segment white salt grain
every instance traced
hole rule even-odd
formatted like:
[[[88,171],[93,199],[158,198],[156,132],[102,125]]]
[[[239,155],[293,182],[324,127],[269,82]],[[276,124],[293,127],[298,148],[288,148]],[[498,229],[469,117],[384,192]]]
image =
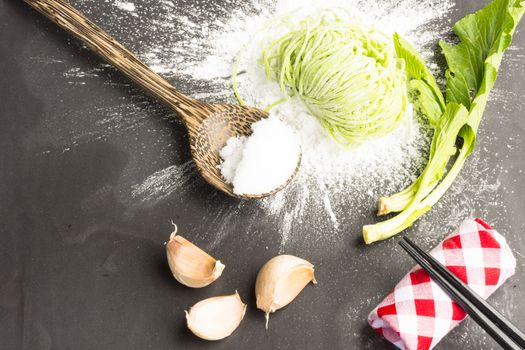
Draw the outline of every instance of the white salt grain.
[[[290,127],[277,118],[270,115],[270,117],[257,122],[252,125],[253,134],[248,137],[233,137],[228,140],[226,145],[219,154],[224,161],[221,165],[221,173],[227,182],[232,184],[234,193],[240,195],[257,195],[271,192],[281,187],[292,177],[300,157],[301,150],[298,138]]]
[[[243,151],[247,138],[245,137],[231,137],[227,142],[220,152],[220,155],[224,162],[221,165],[221,173],[227,183],[232,184],[234,180],[237,168],[242,160],[243,155]]]

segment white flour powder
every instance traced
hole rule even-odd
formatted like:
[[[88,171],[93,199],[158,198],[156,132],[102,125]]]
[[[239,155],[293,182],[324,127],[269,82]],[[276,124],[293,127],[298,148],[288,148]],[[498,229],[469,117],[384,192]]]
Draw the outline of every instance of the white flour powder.
[[[113,4],[122,10],[130,12],[134,12],[135,10],[135,6],[133,3],[124,1],[118,1],[118,0]]]
[[[148,65],[193,97],[210,102],[235,102],[231,87],[231,72],[234,58],[245,44],[252,43],[243,56],[239,81],[242,95],[248,103],[263,106],[281,96],[275,85],[266,81],[256,61],[260,53],[254,36],[268,19],[297,8],[296,16],[310,14],[320,7],[344,7],[354,15],[388,33],[397,31],[412,42],[434,69],[437,39],[446,38],[451,29],[452,0],[350,0],[344,1],[248,0],[174,2],[169,0],[107,0],[95,4],[88,0],[71,0],[74,5],[133,51]],[[412,126],[408,122],[391,135],[347,152],[341,151],[325,136],[315,120],[309,116],[301,105],[292,100],[275,110],[297,130],[303,144],[302,166],[295,180],[276,196],[257,202],[225,201],[217,191],[210,190],[202,206],[206,206],[202,223],[195,223],[194,232],[209,243],[208,249],[222,242],[230,233],[247,233],[235,236],[246,242],[263,242],[267,232],[261,232],[259,223],[267,222],[269,228],[278,227],[282,251],[307,250],[314,256],[324,244],[334,251],[344,243],[361,241],[361,225],[370,223],[379,196],[391,194],[409,184],[425,165],[431,131],[415,118]],[[183,128],[154,103],[146,100],[140,90],[130,90],[127,82],[120,82],[107,75],[112,70],[102,63],[93,68],[71,67],[64,57],[32,57],[35,53],[27,51],[36,66],[47,65],[63,66],[63,80],[77,89],[88,89],[102,82],[109,86],[118,85],[130,92],[119,104],[101,104],[91,110],[82,108],[59,111],[33,130],[32,141],[50,150],[41,153],[66,151],[81,144],[103,140],[121,141],[128,147],[134,147],[129,163],[113,190],[122,202],[133,207],[176,204],[196,191],[198,173],[190,160],[179,165],[172,154],[187,146],[186,142],[169,136],[170,127]],[[474,214],[484,216],[505,206],[497,192],[503,159],[496,167],[493,159],[480,158],[475,152],[451,191],[418,224],[418,230],[427,232],[426,239],[434,239],[466,217]],[[493,97],[504,102],[503,110],[524,107],[519,95],[497,90]],[[520,47],[507,57],[509,75],[523,66],[523,55]],[[142,135],[150,129],[155,136],[164,135],[162,139],[143,145],[129,142],[137,132]],[[491,150],[503,140],[480,129],[484,147]],[[254,219],[240,228],[238,216],[247,215]],[[368,260],[367,255],[355,250],[356,258]],[[151,169],[151,174],[140,180],[145,168]],[[167,125],[151,122],[159,119],[171,123]],[[492,120],[508,121],[503,114]]]
[[[334,235],[341,230],[342,222],[354,221],[360,217],[367,217],[379,195],[388,195],[402,188],[413,180],[425,164],[431,135],[431,131],[415,117],[408,117],[403,125],[391,134],[349,150],[343,150],[331,140],[317,122],[297,100],[293,99],[278,106],[273,110],[276,115],[292,126],[301,139],[302,151],[302,165],[296,179],[282,192],[259,202],[268,214],[277,216],[281,222],[282,247],[290,239],[295,225],[303,225],[307,221]],[[204,57],[185,56],[185,61],[175,58],[177,64],[169,61],[162,50],[153,50],[142,55],[151,63],[156,71],[165,75],[184,75],[206,82],[209,92],[194,96],[209,101],[232,101],[230,76],[234,59],[244,47],[240,65],[239,86],[241,94],[248,104],[263,108],[281,98],[282,94],[276,84],[267,80],[262,67],[258,62],[261,54],[261,41],[268,36],[275,37],[276,32],[260,30],[268,27],[267,22],[271,18],[292,13],[295,19],[318,13],[322,9],[339,7],[356,19],[390,34],[396,31],[407,38],[432,62],[433,45],[451,27],[444,21],[445,15],[452,5],[449,1],[426,0],[378,1],[319,1],[280,0],[275,3],[262,1],[234,11],[229,18],[195,27],[193,20],[174,15],[173,20],[185,22],[192,32],[191,41],[174,43],[169,46],[167,52],[184,50],[204,53]],[[155,195],[155,190],[143,185],[136,188],[135,194],[140,197],[139,187],[144,189],[148,199]],[[165,189],[172,186],[159,186],[158,181],[148,178],[147,182],[156,183],[155,187],[164,190],[158,196],[166,196]],[[168,180],[172,178],[161,172],[162,179]],[[171,167],[170,172],[180,171],[177,167]],[[215,30],[207,29],[216,26]]]

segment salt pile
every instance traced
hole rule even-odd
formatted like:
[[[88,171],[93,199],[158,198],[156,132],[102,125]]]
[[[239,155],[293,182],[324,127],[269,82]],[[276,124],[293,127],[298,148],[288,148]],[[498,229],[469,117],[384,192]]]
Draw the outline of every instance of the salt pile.
[[[253,134],[248,137],[233,137],[228,140],[226,146],[221,150],[220,154],[224,161],[221,165],[221,173],[228,183],[232,183],[234,193],[240,195],[258,195],[272,192],[284,186],[292,176],[299,162],[301,151],[298,138],[291,128],[275,117],[271,116],[252,125]]]

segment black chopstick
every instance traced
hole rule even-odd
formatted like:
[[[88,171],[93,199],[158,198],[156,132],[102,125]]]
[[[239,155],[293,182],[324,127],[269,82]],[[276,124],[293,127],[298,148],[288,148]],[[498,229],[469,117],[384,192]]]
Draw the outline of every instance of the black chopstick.
[[[482,312],[486,315],[490,315],[491,320],[519,345],[523,348],[525,348],[525,334],[515,326],[512,322],[508,320],[485,300],[476,293],[467,285],[448,269],[433,257],[425,252],[412,241],[406,237],[403,239],[424,258],[430,263],[430,265],[440,272],[440,274],[462,294],[467,296],[474,305]]]
[[[481,327],[505,349],[525,349],[502,329],[496,324],[494,314],[490,313],[485,314],[469,299],[470,293],[463,294],[440,273],[439,270],[435,269],[425,257],[429,257],[425,252],[423,255],[406,241],[402,241],[398,244],[428,273],[434,281],[474,319]],[[508,321],[503,318],[501,321],[508,324]],[[430,257],[437,264],[442,265],[436,260]]]

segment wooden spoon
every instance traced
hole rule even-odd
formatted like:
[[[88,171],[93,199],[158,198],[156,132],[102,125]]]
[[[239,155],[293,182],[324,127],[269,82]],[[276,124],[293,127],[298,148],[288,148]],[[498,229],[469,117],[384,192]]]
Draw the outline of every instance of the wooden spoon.
[[[261,198],[276,193],[287,185],[297,172],[300,162],[299,158],[295,170],[291,177],[278,188],[269,193],[239,196],[233,193],[233,189],[231,185],[225,182],[220,173],[219,166],[221,162],[219,152],[229,138],[233,136],[246,136],[251,134],[251,124],[269,116],[267,112],[252,107],[224,104],[210,104],[201,102],[186,96],[175,89],[170,83],[154,72],[137,58],[127,49],[64,0],[23,0],[57,24],[77,37],[101,57],[114,66],[149,93],[164,103],[177,113],[183,120],[188,130],[191,153],[199,171],[207,182],[231,196],[246,198]]]

